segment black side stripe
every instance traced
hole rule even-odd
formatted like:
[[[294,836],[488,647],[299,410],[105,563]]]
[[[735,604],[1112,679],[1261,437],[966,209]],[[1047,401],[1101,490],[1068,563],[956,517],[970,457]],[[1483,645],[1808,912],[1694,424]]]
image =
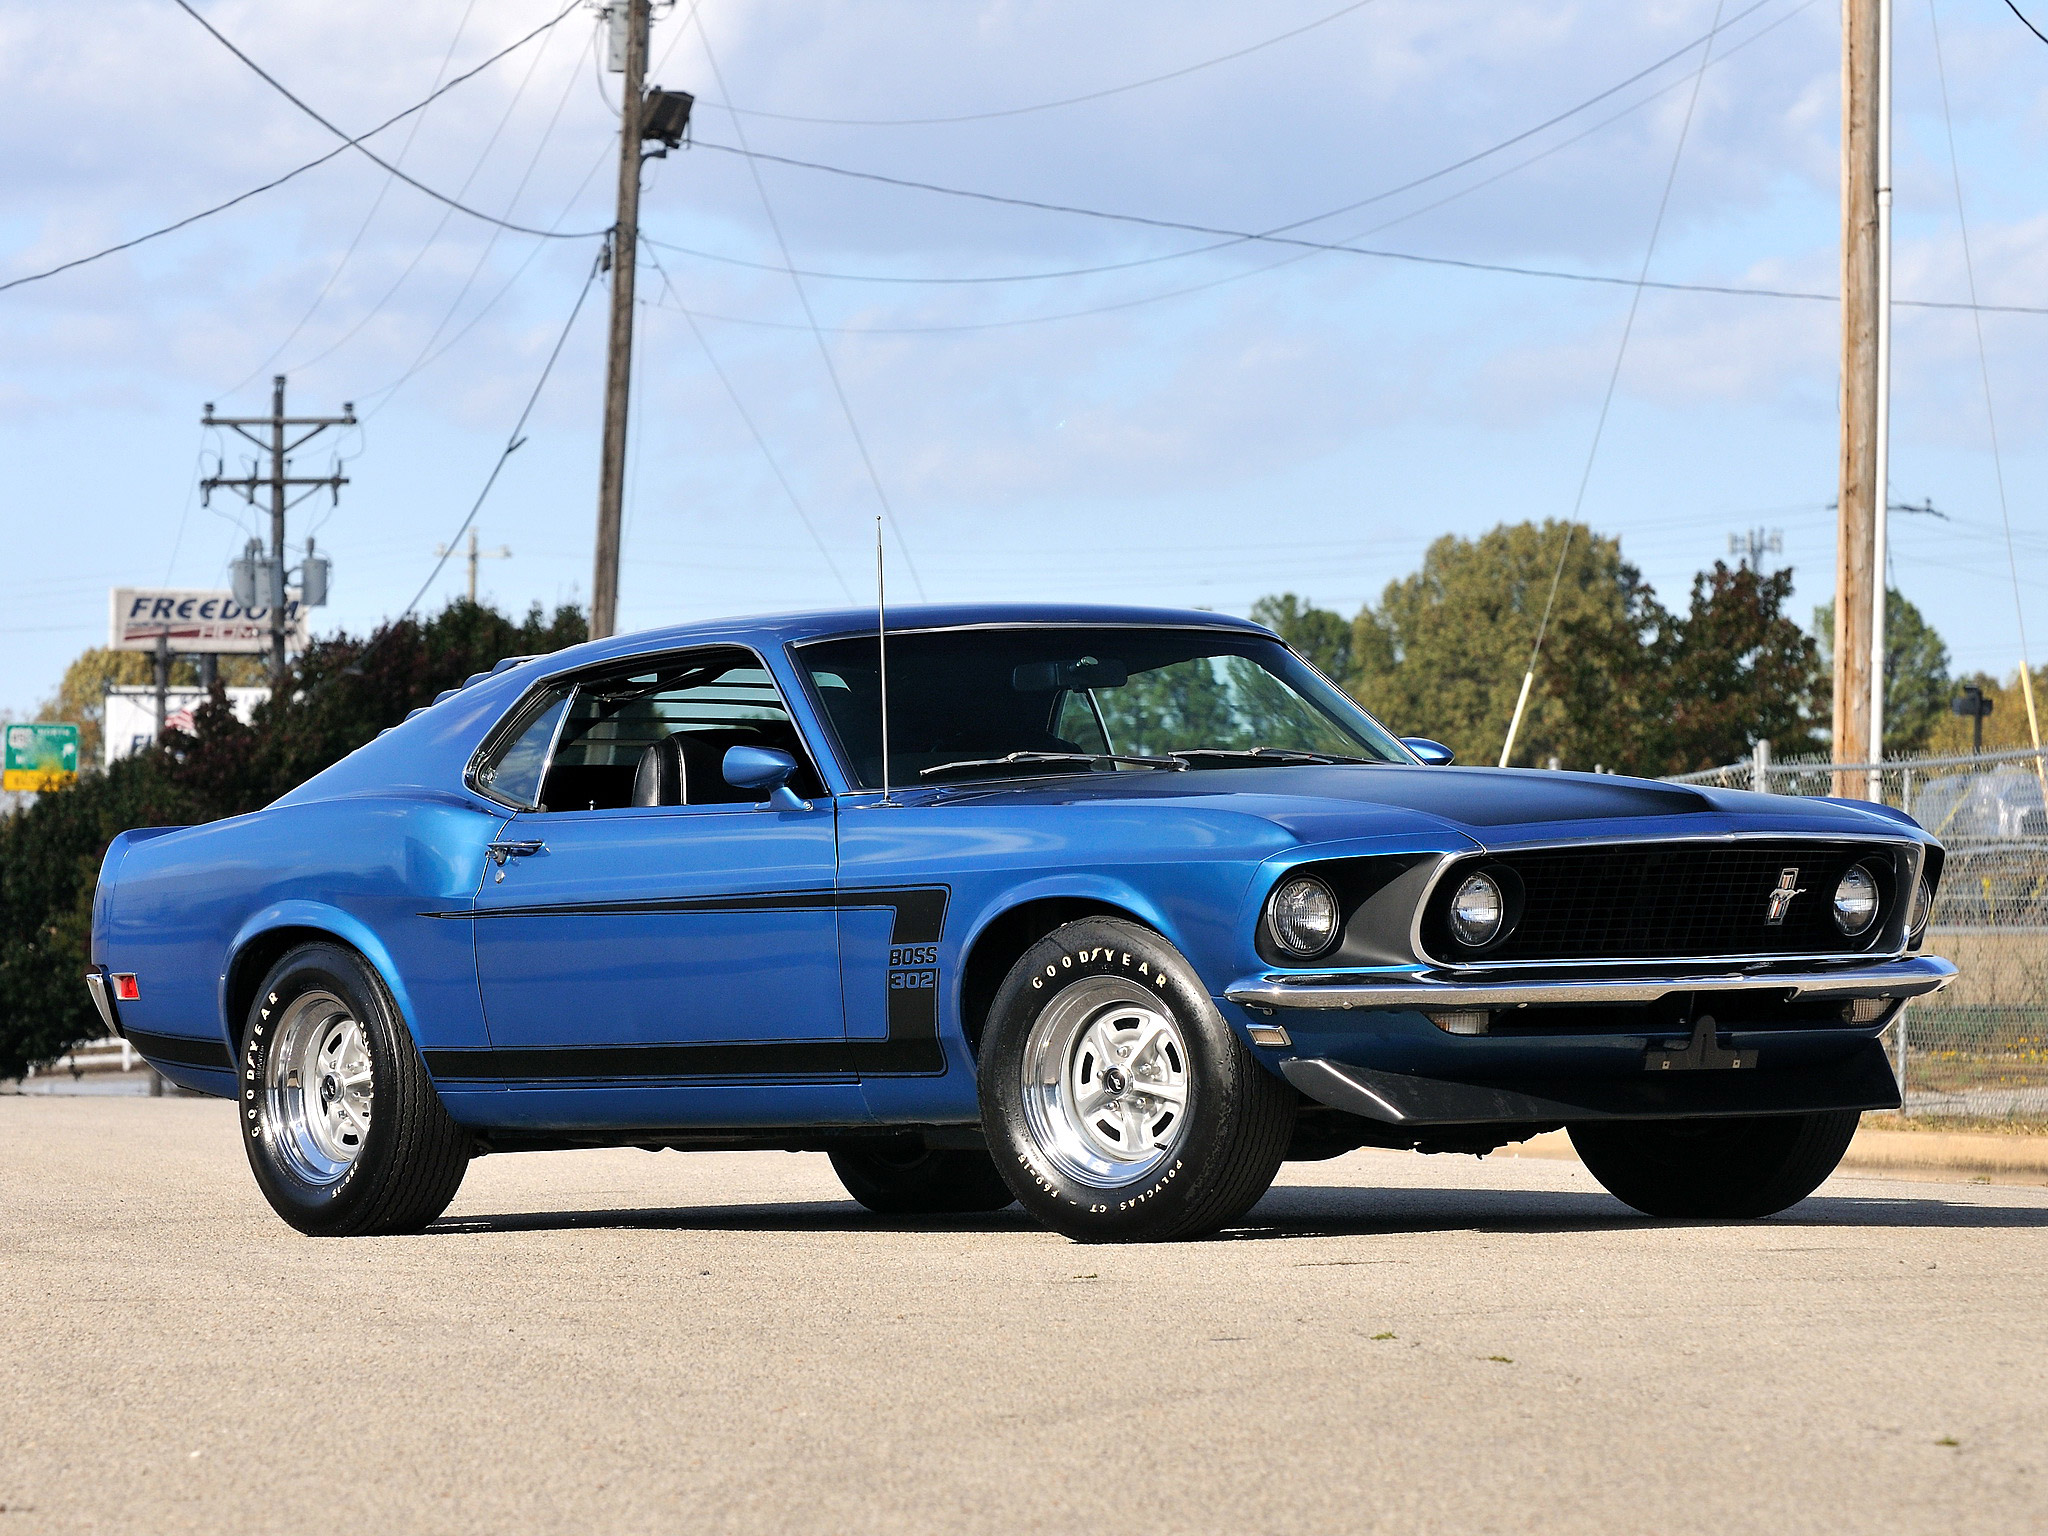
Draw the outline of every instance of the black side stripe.
[[[429,918],[495,920],[525,917],[658,915],[699,912],[789,910],[848,910],[894,908],[896,915],[892,944],[935,943],[940,936],[948,893],[945,887],[912,887],[752,893],[702,898],[658,898],[624,901],[538,904],[510,907],[424,911],[418,915]]]
[[[429,1070],[440,1079],[482,1081],[683,1081],[743,1078],[810,1078],[934,1074],[944,1071],[943,1054],[935,1036],[923,1039],[897,1038],[893,1018],[890,1038],[864,1041],[755,1042],[667,1045],[438,1050],[424,1052]]]
[[[939,1075],[947,1069],[938,1035],[938,993],[933,987],[889,991],[885,1039],[427,1050],[423,1054],[429,1071],[440,1081],[627,1082],[638,1084],[742,1078],[826,1078]],[[433,917],[599,916],[708,911],[893,908],[891,945],[936,944],[942,935],[949,894],[946,887],[850,888],[835,892],[794,892],[662,901],[547,905],[482,912],[426,913]]]
[[[129,1027],[124,1030],[125,1036],[145,1058],[151,1061],[223,1071],[232,1070],[232,1061],[226,1044],[219,1039],[165,1035]]]

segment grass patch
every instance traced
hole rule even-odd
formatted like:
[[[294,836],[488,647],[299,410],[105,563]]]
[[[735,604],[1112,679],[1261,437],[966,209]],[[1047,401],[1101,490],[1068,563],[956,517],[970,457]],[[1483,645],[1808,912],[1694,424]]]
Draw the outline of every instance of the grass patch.
[[[2048,1136],[2048,1119],[2030,1118],[1952,1115],[1928,1116],[1903,1116],[1896,1114],[1865,1114],[1861,1127],[1878,1130],[1917,1132],[1959,1132],[2033,1136]]]

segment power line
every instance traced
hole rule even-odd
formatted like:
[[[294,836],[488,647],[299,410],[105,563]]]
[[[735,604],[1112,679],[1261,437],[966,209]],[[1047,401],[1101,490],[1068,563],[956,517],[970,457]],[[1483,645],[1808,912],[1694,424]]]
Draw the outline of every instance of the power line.
[[[389,383],[365,392],[362,398],[374,399],[378,402],[363,413],[366,420],[375,416],[387,406],[397,390],[419,373],[432,366],[459,344],[515,286],[545,247],[536,245],[492,296],[451,336],[432,354],[419,359],[403,373]],[[612,150],[607,146],[566,203],[562,217],[572,208]]]
[[[816,162],[697,139],[695,147],[832,175],[978,201],[1155,228],[1226,237],[1233,241],[1254,241],[1397,262],[1607,286],[1723,295],[1837,303],[1837,294],[1761,287],[1648,280],[1640,283],[1634,278],[1398,251],[1099,209],[960,188]],[[1944,301],[1895,299],[1895,305],[1920,308],[2048,315],[2048,306],[2001,305]]]
[[[149,232],[47,269],[0,283],[0,292],[44,279],[144,244],[224,211],[283,184],[339,156],[408,117],[419,112],[435,100],[552,28],[578,7],[583,0],[574,0],[563,11],[468,71],[453,78],[425,98],[352,139],[282,175],[224,201]]]
[[[739,417],[745,425],[807,533],[817,547],[827,566],[851,603],[858,601],[780,463],[704,335],[696,317],[682,306],[670,276],[654,251],[649,250],[650,259],[666,290],[677,299],[677,306]]]
[[[2013,0],[2006,0],[2008,7],[2027,29],[2043,42],[2048,44],[2048,36],[2021,12]]]
[[[470,510],[442,547],[452,553],[457,541],[469,527],[484,503],[508,459],[525,441],[521,434],[560,355],[598,273],[598,264],[594,261],[569,315],[510,434]],[[436,562],[428,577],[400,616],[412,613],[445,566],[449,554],[444,552]]]
[[[894,127],[946,125],[1013,117],[1085,103],[1177,79],[1256,53],[1331,23],[1370,4],[1374,0],[1355,0],[1351,3],[1310,22],[1238,50],[1148,78],[1071,97],[1024,106],[962,115],[895,119],[825,118],[737,108],[727,103],[705,102],[734,114],[809,125]]]
[[[801,269],[799,275],[820,280],[918,286],[992,285],[1078,278],[1177,261],[1234,248],[1249,242],[1244,238],[1231,238],[1177,251],[1092,266],[1023,273],[946,276],[851,273]],[[1269,236],[1322,221],[1419,187],[1493,155],[1608,98],[1685,52],[1681,49],[1618,84],[1495,145],[1416,178],[1346,205],[1262,232]],[[1578,132],[1484,178],[1338,242],[1344,245],[1418,217],[1476,192],[1576,144],[1688,83],[1683,78],[1657,89]],[[1218,280],[1144,296],[1108,308],[1121,308],[1182,296],[1274,270],[1317,253],[1313,250]],[[680,254],[752,270],[781,272],[782,266],[656,240],[643,234],[646,243]],[[1710,60],[1716,68],[1819,2],[1802,0],[1794,8]],[[1028,324],[1107,312],[1099,308],[995,323],[1001,325]],[[1729,28],[1771,0],[1759,0],[1696,41],[1688,49]]]
[[[2024,606],[2013,539],[1981,315],[1973,315],[1990,446],[2014,597],[2022,664],[2021,677],[2032,743],[2038,749],[2042,742],[2027,641]],[[1936,0],[1927,0],[1951,169],[1967,283],[1974,300],[1976,291],[1973,263],[1939,27]],[[2037,757],[2035,767],[2044,787],[2048,787],[2048,771]]]
[[[563,239],[595,238],[606,234],[606,230],[567,232],[544,230],[507,221],[461,203],[418,180],[364,146],[359,138],[352,138],[281,83],[208,22],[187,0],[172,0],[239,60],[303,113],[345,141],[343,148],[353,148],[399,180],[444,204],[477,219],[518,232],[542,238]]]
[[[413,362],[401,376],[399,383],[412,376],[429,356],[483,270],[503,232],[494,228],[478,254],[470,272],[432,331],[416,352]],[[572,64],[557,104],[530,156],[528,164],[504,205],[507,216],[512,213],[530,180],[554,132],[571,93],[579,78],[579,70]],[[526,73],[458,190],[458,195],[463,194],[482,171],[546,54],[546,45],[535,55]],[[361,329],[389,299],[441,234],[453,212],[445,209],[438,223],[419,253],[377,307],[350,332],[351,336]],[[552,223],[558,226],[574,204],[573,198]],[[319,355],[323,357],[343,344],[339,342]],[[375,409],[380,410],[390,403],[388,398],[381,401]],[[580,184],[575,195],[580,196],[582,189]],[[397,383],[389,387],[395,391]]]
[[[292,329],[265,359],[226,392],[234,396],[256,378],[266,372],[311,320],[354,256],[389,193],[394,179],[387,176],[380,185],[354,236],[322,286]],[[466,0],[465,8],[435,76],[434,87],[440,86],[478,0]],[[425,120],[425,113],[415,116],[396,157],[400,163],[407,157]]]
[[[845,421],[884,516],[895,533],[907,568],[921,601],[927,596],[916,564],[859,425],[803,283],[788,250],[788,245],[756,163],[750,155],[747,161],[772,232]],[[707,62],[722,94],[726,89],[707,31],[695,6],[691,12]],[[745,130],[742,121],[733,117],[734,130],[741,140],[741,153],[745,153]]]
[[[1655,251],[1692,123],[1711,53],[1711,46],[1697,71],[1645,251],[1575,497],[1520,691],[1504,740],[1499,766],[1507,767],[1523,715],[1552,614],[1563,571],[1595,464],[1640,306],[1643,287]],[[1723,0],[1717,0],[1716,19],[1718,23]]]
[[[1525,141],[1585,111],[1650,76],[1773,1],[1757,0],[1713,29],[1601,91],[1505,139],[1394,186],[1310,216],[1253,234],[1234,234],[1218,242],[1183,251],[1098,266],[1045,273],[1004,276],[929,279],[896,277],[879,277],[804,271],[801,276],[835,280],[916,283],[984,283],[1037,280],[1091,275],[1196,256],[1234,247],[1250,240],[1284,234],[1405,193],[1466,168]],[[672,245],[664,248],[713,260],[765,270],[783,269]],[[1807,0],[1727,53],[1732,54],[1810,7],[1814,0]],[[1654,95],[1626,110],[1632,111],[1655,99]]]

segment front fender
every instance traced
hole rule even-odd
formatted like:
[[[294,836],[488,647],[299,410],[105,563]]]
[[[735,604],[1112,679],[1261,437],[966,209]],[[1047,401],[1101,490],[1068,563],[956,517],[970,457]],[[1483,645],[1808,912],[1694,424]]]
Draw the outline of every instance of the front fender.
[[[1161,933],[1185,954],[1186,948],[1181,935],[1174,933],[1172,917],[1159,902],[1128,879],[1090,872],[1060,872],[1004,887],[998,899],[986,903],[961,939],[962,952],[971,951],[987,928],[1013,910],[1043,900],[1086,900],[1120,908]]]

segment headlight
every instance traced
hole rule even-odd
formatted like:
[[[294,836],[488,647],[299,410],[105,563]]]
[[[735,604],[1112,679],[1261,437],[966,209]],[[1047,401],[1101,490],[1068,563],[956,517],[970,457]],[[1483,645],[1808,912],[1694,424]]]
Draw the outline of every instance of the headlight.
[[[1311,876],[1297,876],[1281,882],[1267,902],[1267,925],[1274,942],[1287,953],[1309,959],[1329,949],[1339,934],[1339,908],[1334,892],[1321,880]]]
[[[1879,906],[1879,892],[1876,882],[1867,870],[1859,865],[1850,868],[1841,878],[1833,896],[1833,912],[1836,925],[1845,935],[1853,937],[1865,933],[1876,919]]]
[[[1916,938],[1924,931],[1931,916],[1933,894],[1929,881],[1924,877],[1918,882],[1909,912],[1907,926],[1909,936]]]
[[[1474,874],[1467,877],[1458,887],[1449,910],[1449,923],[1453,935],[1459,943],[1470,948],[1482,948],[1500,934],[1505,915],[1505,902],[1499,885],[1487,874]]]

